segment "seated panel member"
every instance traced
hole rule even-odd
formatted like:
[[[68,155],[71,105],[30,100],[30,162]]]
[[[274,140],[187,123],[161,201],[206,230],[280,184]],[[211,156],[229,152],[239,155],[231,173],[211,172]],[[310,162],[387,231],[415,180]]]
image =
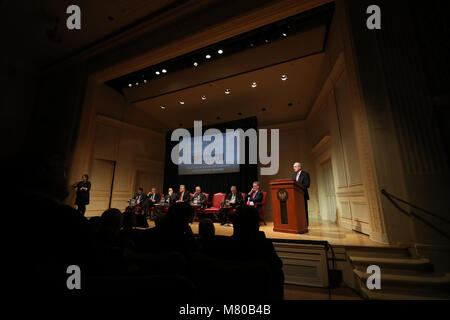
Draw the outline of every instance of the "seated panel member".
[[[180,185],[178,194],[177,194],[176,198],[176,202],[189,202],[190,198],[190,196],[189,192],[185,189],[185,185]]]
[[[261,211],[261,207],[258,206],[257,203],[262,201],[263,199],[263,194],[261,190],[260,191],[260,186],[258,181],[255,181],[251,190],[247,195],[246,198],[246,205],[258,207],[258,211]]]
[[[205,207],[206,205],[207,200],[205,194],[201,192],[201,189],[198,185],[195,189],[195,192],[192,197],[191,201],[191,205],[200,205],[201,208]]]
[[[154,205],[159,203],[161,199],[161,197],[159,193],[156,193],[156,188],[152,188],[152,191],[147,194],[146,206],[147,212],[146,214],[148,215],[148,212],[150,208],[154,207]]]
[[[146,203],[145,203],[147,199],[146,196],[142,187],[139,187],[137,192],[133,197],[133,198],[135,201],[135,206],[138,206],[145,211],[146,205]]]
[[[164,204],[167,206],[169,206],[176,202],[176,194],[174,193],[172,188],[168,188],[168,193],[165,195],[164,200]]]
[[[156,204],[160,202],[161,198],[160,194],[156,192],[156,188],[152,188],[152,191],[147,194],[147,198],[149,203],[149,207],[151,207]]]
[[[237,192],[237,190],[236,186],[232,186],[231,188],[231,192],[227,194],[227,195],[223,204],[222,202],[222,207],[219,212],[219,220],[221,221],[221,225],[223,225],[231,223],[230,209],[234,209],[238,207],[243,204],[244,200],[242,197],[242,194]]]

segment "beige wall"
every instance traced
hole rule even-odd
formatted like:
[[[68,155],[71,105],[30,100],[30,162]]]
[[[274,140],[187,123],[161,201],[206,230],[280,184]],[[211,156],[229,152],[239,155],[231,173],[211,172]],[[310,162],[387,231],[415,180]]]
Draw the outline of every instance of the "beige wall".
[[[309,211],[311,217],[319,215],[317,198],[316,183],[313,164],[310,159],[310,150],[308,146],[307,133],[304,120],[290,123],[277,124],[261,127],[259,129],[279,129],[279,170],[277,174],[269,176],[259,174],[259,178],[262,190],[268,192],[268,196],[266,202],[266,221],[272,221],[272,198],[270,194],[270,181],[281,179],[290,179],[292,175],[293,171],[292,167],[295,162],[300,161],[304,166],[304,170],[309,172],[312,176],[310,191]]]
[[[292,173],[292,164],[296,161],[302,162],[304,169],[310,173],[311,179],[309,210],[310,217],[322,220],[336,221],[343,227],[370,234],[369,208],[360,165],[360,154],[357,141],[357,132],[354,124],[356,118],[355,99],[352,95],[349,84],[352,80],[348,74],[344,50],[344,39],[342,21],[344,17],[342,2],[338,2],[335,16],[332,23],[325,52],[327,61],[322,77],[323,81],[322,86],[316,89],[319,93],[306,120],[294,123],[281,125],[273,124],[266,128],[280,128],[280,169],[277,175],[260,177],[263,189],[270,191],[270,181],[290,177]],[[325,203],[325,192],[326,188],[321,165],[328,160],[331,160],[337,208],[337,213],[329,212]],[[266,211],[268,219],[272,218],[271,204],[272,200],[269,196]],[[328,212],[320,212],[321,207]]]
[[[98,86],[94,101],[96,110],[95,121],[95,134],[91,139],[91,143],[86,145],[85,150],[86,154],[89,158],[89,168],[83,169],[89,173],[92,184],[91,199],[90,204],[87,208],[87,216],[99,215],[108,207],[111,189],[112,171],[115,163],[114,183],[111,200],[111,207],[124,209],[128,200],[139,186],[145,187],[147,193],[152,186],[162,190],[163,180],[165,145],[164,135],[150,130],[151,123],[144,121],[141,117],[130,112],[131,108],[120,94],[103,84]],[[143,125],[139,126],[134,123]]]

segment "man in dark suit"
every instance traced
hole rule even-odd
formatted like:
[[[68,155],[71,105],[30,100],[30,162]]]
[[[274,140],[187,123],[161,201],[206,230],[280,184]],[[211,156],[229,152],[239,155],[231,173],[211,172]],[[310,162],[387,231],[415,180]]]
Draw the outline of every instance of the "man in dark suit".
[[[263,194],[261,190],[260,189],[260,185],[258,181],[255,181],[251,190],[247,195],[246,198],[246,205],[256,207],[259,213],[261,214],[262,208],[258,203],[262,202],[263,198]]]
[[[147,194],[146,206],[146,210],[149,211],[150,211],[152,207],[153,207],[160,202],[161,198],[160,194],[156,192],[156,188],[152,188],[152,191]],[[148,211],[146,214],[148,215]],[[152,216],[151,218],[153,218]]]
[[[309,196],[308,189],[310,186],[310,174],[302,169],[302,164],[298,162],[295,162],[293,166],[294,172],[292,176],[292,179],[296,181],[302,185],[304,193],[305,205],[305,209],[307,224],[309,226],[308,205]]]
[[[200,205],[202,208],[206,206],[207,199],[206,198],[205,194],[201,192],[201,189],[198,185],[195,189],[195,192],[191,200],[191,205]]]
[[[242,194],[237,192],[237,190],[236,186],[232,186],[231,188],[231,192],[227,194],[227,195],[223,204],[222,202],[222,207],[219,212],[219,220],[221,221],[221,225],[229,224],[231,222],[231,218],[229,213],[230,209],[234,209],[242,205],[244,201]]]
[[[139,187],[137,192],[133,197],[133,198],[135,201],[135,206],[138,207],[145,212],[146,206],[146,202],[147,198],[142,187]]]
[[[190,195],[188,191],[186,190],[184,185],[180,185],[179,190],[179,191],[176,198],[176,202],[189,202],[190,198]]]
[[[165,195],[164,200],[165,205],[169,206],[176,202],[176,194],[174,193],[172,188],[168,188],[168,193]]]

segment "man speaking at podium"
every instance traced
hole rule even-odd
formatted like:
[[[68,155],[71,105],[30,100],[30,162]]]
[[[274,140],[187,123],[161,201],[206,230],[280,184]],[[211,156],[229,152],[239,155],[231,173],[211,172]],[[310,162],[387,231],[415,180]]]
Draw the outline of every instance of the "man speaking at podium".
[[[309,196],[308,189],[310,185],[310,177],[309,173],[303,170],[302,169],[302,164],[298,162],[297,162],[293,164],[294,173],[292,179],[296,181],[302,185],[304,193],[305,205],[305,209],[307,225],[309,226],[308,207],[307,201],[309,200]]]

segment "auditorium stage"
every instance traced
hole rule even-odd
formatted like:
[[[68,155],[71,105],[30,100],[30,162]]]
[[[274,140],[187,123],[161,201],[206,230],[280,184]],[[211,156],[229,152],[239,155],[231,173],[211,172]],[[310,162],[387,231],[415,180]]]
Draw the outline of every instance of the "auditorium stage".
[[[334,223],[330,222],[315,220],[310,220],[309,232],[306,234],[294,234],[275,232],[273,230],[273,223],[269,222],[265,225],[261,225],[260,230],[265,232],[267,238],[278,239],[301,240],[327,240],[331,245],[348,246],[359,246],[382,247],[386,247],[389,245],[380,244],[370,240],[368,236],[355,231],[345,229]],[[233,226],[221,226],[220,223],[214,223],[216,235],[223,235],[230,236],[233,232]],[[194,233],[198,233],[198,222],[195,222],[190,225]],[[150,227],[154,226],[154,222],[150,222]]]

